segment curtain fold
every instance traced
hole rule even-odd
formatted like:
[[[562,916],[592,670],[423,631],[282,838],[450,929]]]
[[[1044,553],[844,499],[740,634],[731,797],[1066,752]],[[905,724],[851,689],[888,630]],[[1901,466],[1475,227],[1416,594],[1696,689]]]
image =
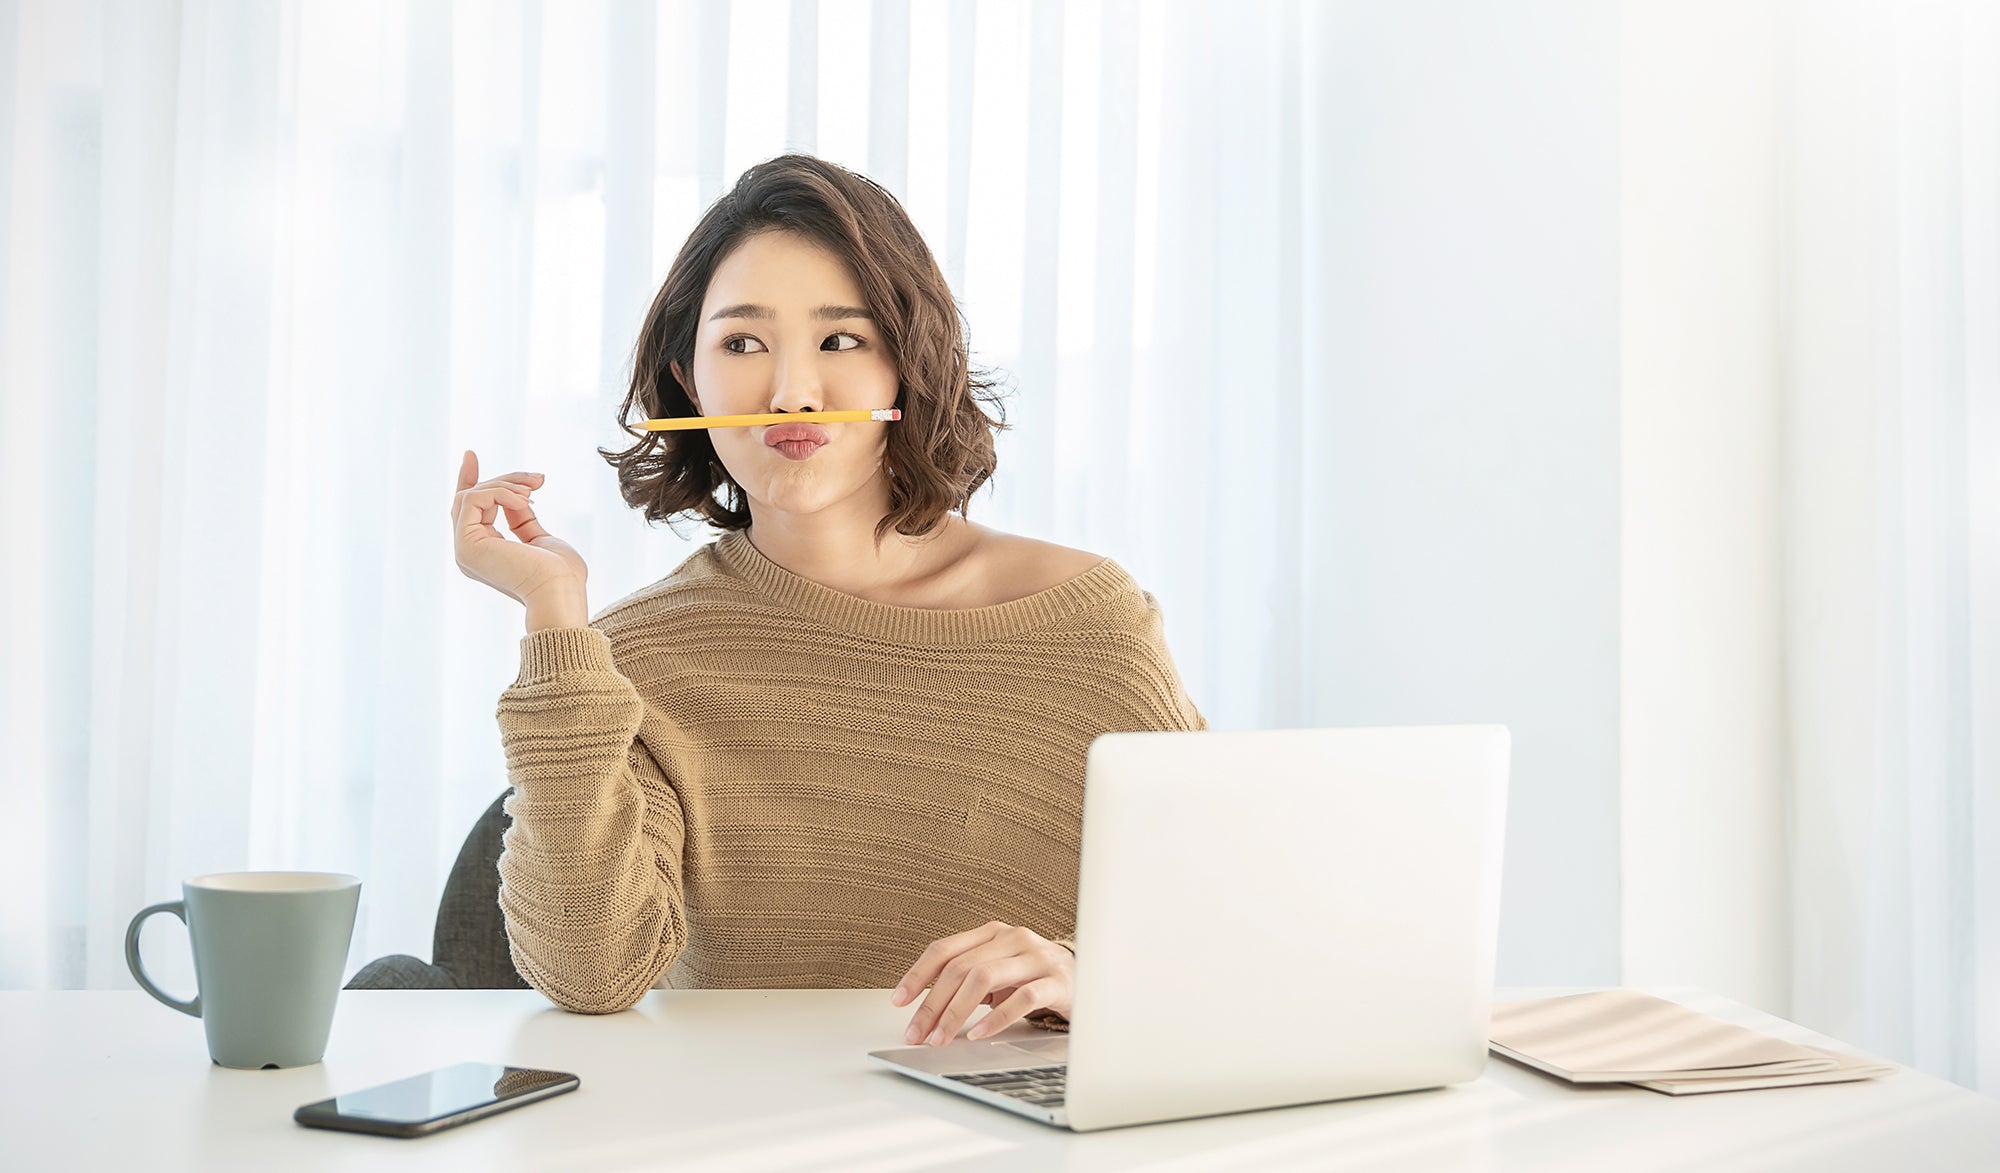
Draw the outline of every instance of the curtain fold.
[[[1790,160],[1784,215],[1786,665],[1794,917],[1794,1015],[1800,1022],[1964,1085],[2000,1093],[2000,694],[2000,301],[2000,90],[2000,22],[1991,3],[1844,1],[1790,5],[1789,100],[1783,113]]]

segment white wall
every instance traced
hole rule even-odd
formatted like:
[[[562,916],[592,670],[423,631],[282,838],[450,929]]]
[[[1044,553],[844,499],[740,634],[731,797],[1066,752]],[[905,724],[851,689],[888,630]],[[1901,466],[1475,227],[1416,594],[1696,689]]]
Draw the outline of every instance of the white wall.
[[[1776,117],[1781,43],[1776,8],[1764,0],[1626,0],[1622,7],[1620,160],[1622,501],[1620,743],[1623,985],[1694,984],[1783,1015],[1788,1012],[1787,846],[1784,821],[1780,618],[1778,198],[1783,163]]]
[[[1324,460],[1305,477],[1313,536],[1302,646],[1324,661],[1307,704],[1308,721],[1328,724],[1506,722],[1515,738],[1498,975],[1501,984],[1615,984],[1618,980],[1618,544],[1617,7],[1580,0],[1492,5],[1432,3],[1310,5],[1306,141],[1314,144],[1303,246],[1311,340],[1302,425],[1324,439]]]

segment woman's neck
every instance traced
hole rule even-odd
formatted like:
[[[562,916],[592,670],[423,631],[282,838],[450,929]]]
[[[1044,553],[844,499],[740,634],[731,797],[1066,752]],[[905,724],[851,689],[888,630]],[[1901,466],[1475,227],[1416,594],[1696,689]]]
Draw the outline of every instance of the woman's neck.
[[[746,536],[761,554],[787,571],[841,593],[892,604],[922,591],[942,573],[959,562],[977,539],[976,527],[961,517],[948,513],[942,525],[925,538],[914,538],[890,530],[877,546],[874,529],[881,514],[855,510],[844,517],[830,516],[836,509],[803,516],[768,510],[761,514],[754,512]]]

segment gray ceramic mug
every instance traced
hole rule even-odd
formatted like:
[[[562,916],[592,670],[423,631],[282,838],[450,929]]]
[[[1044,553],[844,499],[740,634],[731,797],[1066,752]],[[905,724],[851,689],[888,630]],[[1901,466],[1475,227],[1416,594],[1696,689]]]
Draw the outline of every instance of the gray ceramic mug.
[[[360,880],[347,874],[307,872],[237,872],[196,876],[183,882],[183,900],[150,905],[133,918],[126,937],[127,964],[140,986],[162,1003],[202,1019],[211,1056],[216,1064],[234,1068],[292,1067],[320,1062],[326,1048],[357,909]],[[139,935],[144,920],[163,911],[179,916],[190,930],[198,993],[192,1001],[180,1001],[161,991],[145,974],[139,955]]]

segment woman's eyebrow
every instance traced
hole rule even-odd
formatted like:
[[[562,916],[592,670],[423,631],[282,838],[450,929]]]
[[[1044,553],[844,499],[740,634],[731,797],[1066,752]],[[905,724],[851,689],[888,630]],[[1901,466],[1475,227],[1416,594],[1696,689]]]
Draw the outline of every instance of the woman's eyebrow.
[[[743,303],[723,307],[711,316],[710,321],[730,318],[772,319],[776,317],[776,311],[767,306]],[[836,305],[823,305],[814,309],[810,315],[813,320],[835,320],[857,318],[872,320],[872,314],[864,307]]]

